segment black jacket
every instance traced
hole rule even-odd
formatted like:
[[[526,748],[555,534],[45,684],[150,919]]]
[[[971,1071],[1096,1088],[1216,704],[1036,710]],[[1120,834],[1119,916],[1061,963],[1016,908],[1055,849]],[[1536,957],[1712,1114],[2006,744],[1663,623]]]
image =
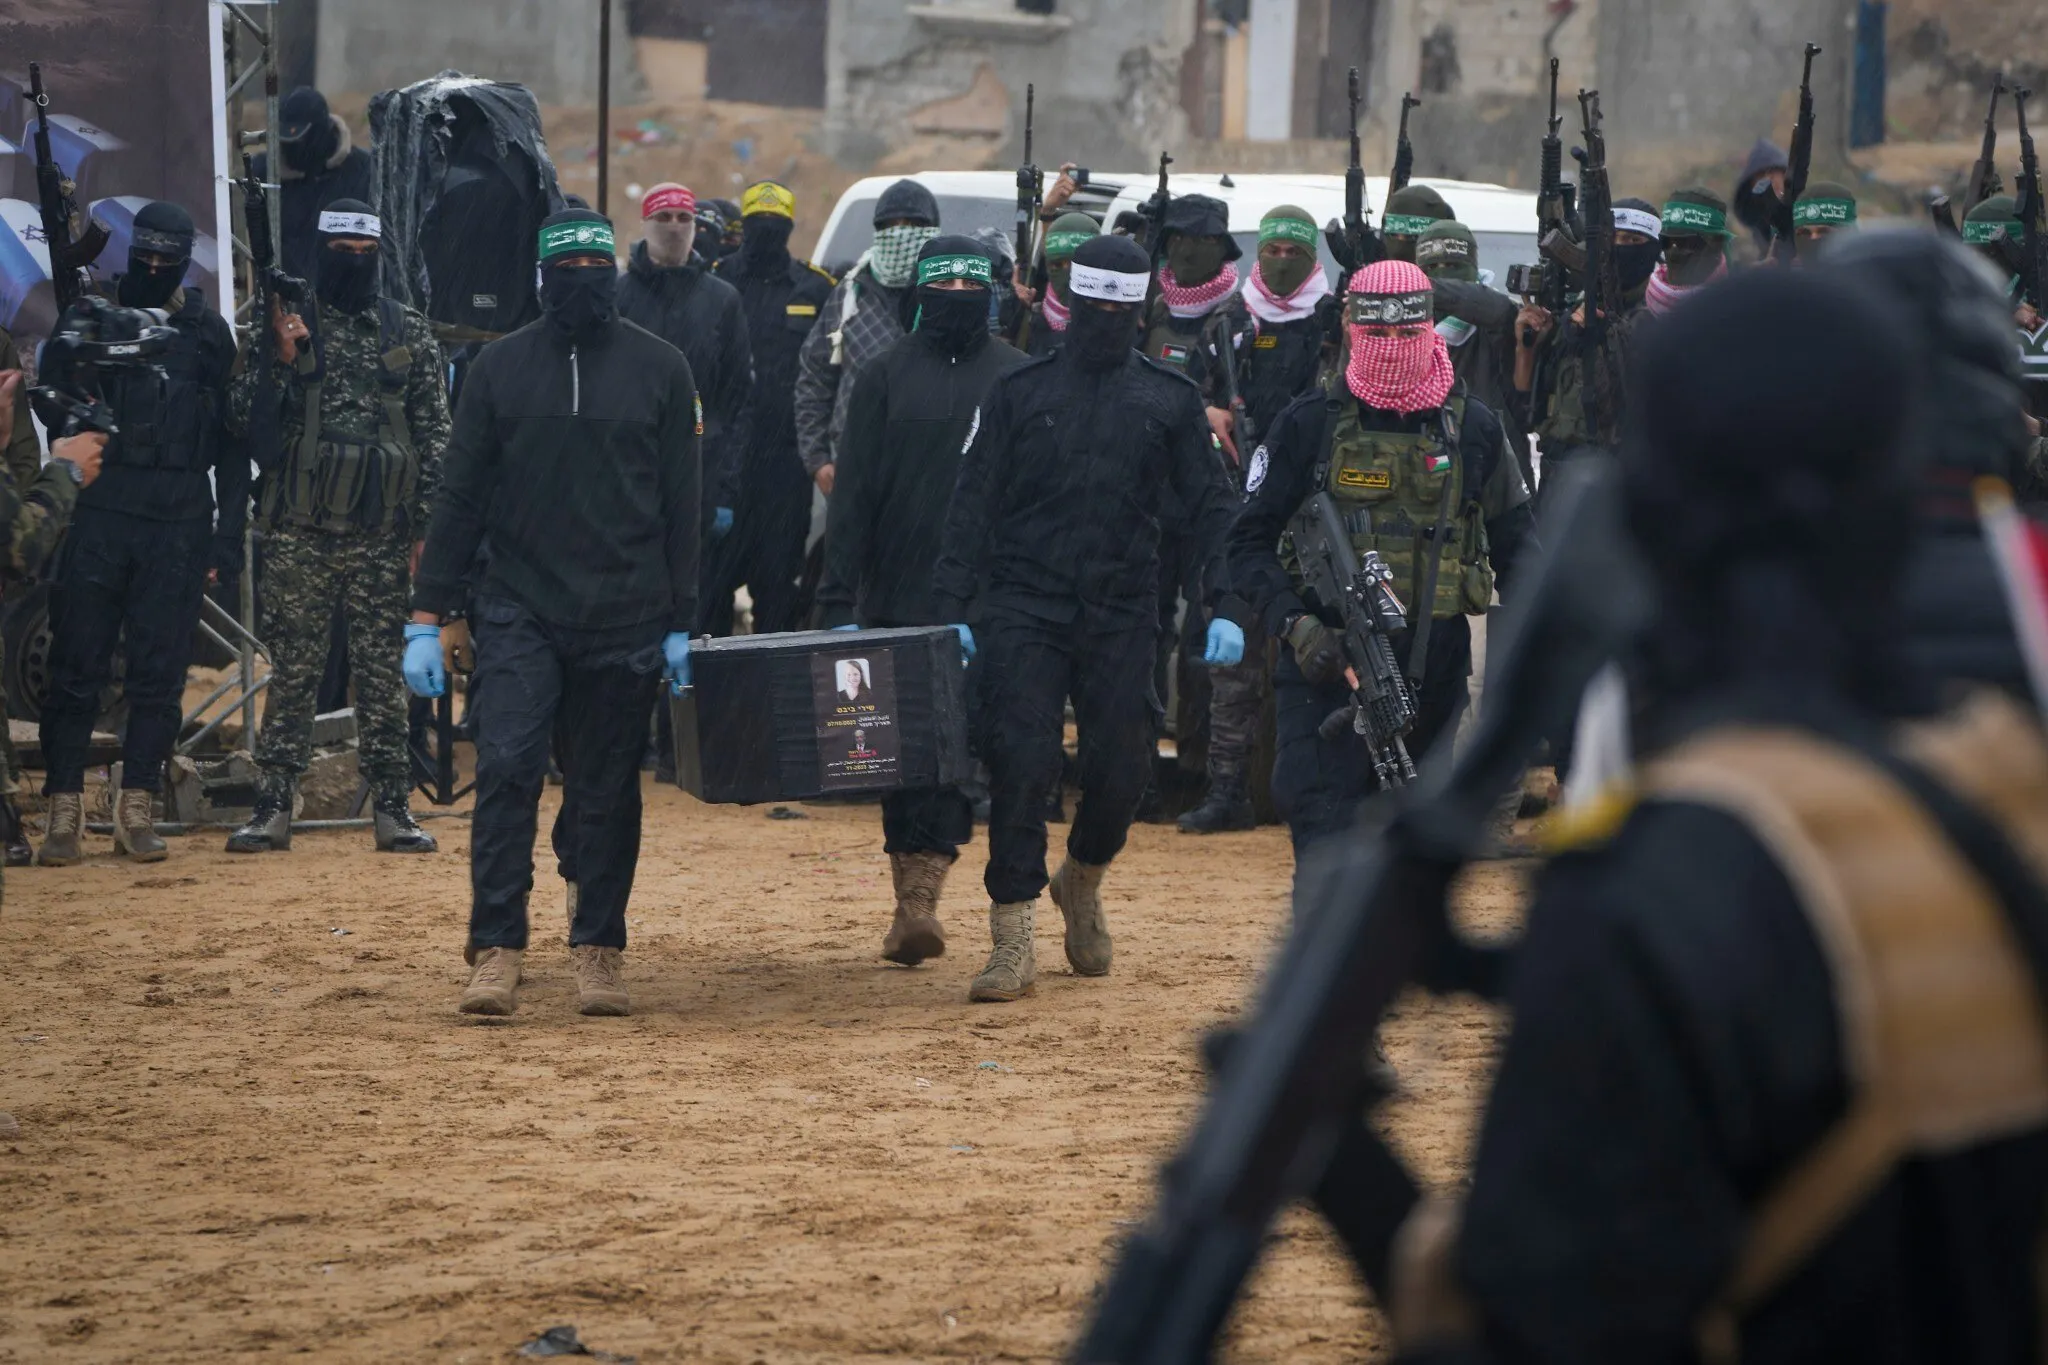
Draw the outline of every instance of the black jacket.
[[[1849,1078],[1829,963],[1780,866],[1734,817],[1701,805],[1642,805],[1607,846],[1558,858],[1540,874],[1508,995],[1513,1024],[1483,1121],[1456,1256],[1456,1274],[1482,1321],[1483,1345],[1403,1357],[1436,1365],[1692,1362],[1700,1313],[1723,1286],[1756,1204],[1845,1112]],[[2036,1257],[2048,1177],[2048,1136],[2029,1124],[2007,1139],[1908,1164],[1887,1179],[1743,1329],[1740,1358],[1751,1365],[1797,1362],[2017,1362],[2037,1358]]]
[[[516,600],[550,625],[603,630],[658,624],[665,631],[690,631],[695,619],[699,569],[701,468],[694,382],[682,353],[634,324],[618,320],[576,346],[544,319],[484,347],[471,368],[463,390],[414,594],[415,609],[443,614],[461,609],[471,590]],[[487,537],[490,550],[482,584],[469,583],[478,547]]]
[[[961,465],[934,578],[933,611],[941,621],[958,622],[979,597],[989,614],[1009,613],[1096,630],[1133,629],[1157,621],[1161,523],[1187,508],[1185,523],[1174,528],[1200,545],[1207,584],[1221,584],[1221,552],[1234,501],[1198,390],[1186,379],[1132,352],[1121,367],[1105,373],[1083,370],[1064,349],[1002,375],[991,391]]]
[[[153,520],[180,521],[214,517],[217,490],[220,513],[213,552],[213,566],[228,571],[240,565],[251,468],[244,439],[230,433],[229,385],[238,353],[232,330],[197,289],[184,289],[171,318],[178,338],[156,362],[164,377],[147,368],[104,370],[97,381],[121,431],[107,444],[101,476],[79,494],[78,508],[110,510]],[[68,378],[52,369],[48,382],[63,384]]]
[[[1514,389],[1514,366],[1517,343],[1515,330],[1519,307],[1517,299],[1481,283],[1441,279],[1434,282],[1437,319],[1455,319],[1446,335],[1447,343],[1460,322],[1473,330],[1465,340],[1449,347],[1457,376],[1471,396],[1486,405],[1502,422],[1520,463],[1527,464],[1527,397]],[[1440,320],[1439,330],[1447,330]]]
[[[324,168],[314,175],[303,175],[286,167],[280,184],[278,210],[282,248],[281,266],[286,272],[313,284],[317,278],[318,216],[328,205],[341,198],[375,204],[373,160],[367,151],[353,146],[350,132],[339,116],[331,116],[338,133],[338,144]],[[265,156],[255,159],[258,176],[268,180]]]
[[[749,329],[738,291],[694,264],[671,268],[657,267],[648,258],[645,241],[633,247],[627,269],[617,288],[619,314],[680,349],[689,361],[703,404],[704,511],[734,506],[739,484],[739,465],[748,440],[749,403],[754,374]]]
[[[1314,470],[1322,456],[1328,401],[1320,389],[1289,405],[1255,453],[1248,471],[1246,502],[1229,534],[1227,579],[1234,593],[1246,600],[1268,633],[1284,637],[1290,619],[1310,610],[1283,566],[1277,548],[1289,521],[1313,492]],[[1533,514],[1519,468],[1506,445],[1501,422],[1484,404],[1468,399],[1459,436],[1465,489],[1477,491],[1498,587],[1504,598],[1518,558],[1535,545]],[[1366,429],[1412,433],[1437,420],[1435,412],[1404,417],[1358,405]],[[1326,624],[1341,625],[1332,610],[1321,614]]]
[[[1333,303],[1310,318],[1285,323],[1259,323],[1256,332],[1241,344],[1239,390],[1252,426],[1252,441],[1246,442],[1243,433],[1236,433],[1241,455],[1248,460],[1257,442],[1265,437],[1287,405],[1316,386],[1335,307]]]
[[[748,273],[744,257],[736,253],[722,257],[714,267],[716,276],[737,290],[751,340],[754,380],[746,427],[747,445],[740,464],[743,487],[757,479],[809,481],[798,456],[794,405],[799,353],[835,284],[830,275],[783,252],[760,273]]]
[[[818,595],[826,627],[857,622],[866,627],[941,624],[977,617],[945,617],[934,613],[932,581],[948,508],[974,418],[994,381],[1028,359],[1013,347],[992,337],[961,358],[950,356],[920,332],[902,337],[857,378],[828,509],[825,568]]]

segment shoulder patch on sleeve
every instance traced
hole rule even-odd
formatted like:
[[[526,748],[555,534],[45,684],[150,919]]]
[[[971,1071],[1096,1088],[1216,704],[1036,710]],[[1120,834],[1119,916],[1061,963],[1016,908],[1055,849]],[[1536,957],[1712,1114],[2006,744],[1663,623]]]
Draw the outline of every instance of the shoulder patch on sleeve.
[[[1267,446],[1262,443],[1254,451],[1247,469],[1245,496],[1248,501],[1262,486],[1270,469],[1270,454]]]
[[[960,452],[965,455],[972,445],[978,433],[981,422],[981,408],[978,404],[973,412],[968,430]]]
[[[695,434],[700,437],[704,434],[704,419],[703,406],[700,394],[693,394],[693,399]]]

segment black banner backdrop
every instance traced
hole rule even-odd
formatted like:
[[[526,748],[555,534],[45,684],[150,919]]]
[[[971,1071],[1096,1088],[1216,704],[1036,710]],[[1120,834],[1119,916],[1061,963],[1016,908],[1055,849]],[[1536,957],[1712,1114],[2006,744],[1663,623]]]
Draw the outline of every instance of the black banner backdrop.
[[[190,212],[200,233],[186,285],[203,290],[210,305],[233,317],[221,286],[230,268],[223,220],[227,202],[220,5],[214,0],[0,0],[0,321],[28,357],[54,323],[54,303],[37,195],[34,152],[36,111],[28,93],[28,64],[39,62],[50,103],[51,150],[67,176],[77,182],[79,205],[108,228],[112,238],[92,268],[95,279],[108,285],[125,270],[134,213],[155,199],[175,201]]]

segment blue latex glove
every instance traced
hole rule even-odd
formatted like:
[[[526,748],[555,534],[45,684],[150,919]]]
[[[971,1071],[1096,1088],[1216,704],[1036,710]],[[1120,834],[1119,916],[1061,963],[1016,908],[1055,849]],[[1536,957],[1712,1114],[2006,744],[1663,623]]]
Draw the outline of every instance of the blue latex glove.
[[[848,623],[828,628],[834,632],[857,632],[860,628],[856,623]]]
[[[953,627],[959,636],[964,659],[971,661],[977,653],[977,645],[973,634],[969,626],[963,623],[955,623]]]
[[[1243,662],[1245,638],[1241,627],[1227,619],[1220,617],[1212,621],[1208,629],[1203,659],[1205,664],[1216,667],[1234,666]]]
[[[663,676],[670,680],[673,693],[679,695],[691,685],[690,636],[685,632],[672,632],[664,637],[662,648],[666,664]]]
[[[446,686],[445,666],[440,641],[440,627],[435,625],[409,624],[404,627],[405,645],[402,662],[402,674],[410,691],[423,698],[437,698],[444,694]]]
[[[721,539],[730,532],[734,524],[735,514],[732,508],[720,506],[715,508],[711,532],[714,539]]]

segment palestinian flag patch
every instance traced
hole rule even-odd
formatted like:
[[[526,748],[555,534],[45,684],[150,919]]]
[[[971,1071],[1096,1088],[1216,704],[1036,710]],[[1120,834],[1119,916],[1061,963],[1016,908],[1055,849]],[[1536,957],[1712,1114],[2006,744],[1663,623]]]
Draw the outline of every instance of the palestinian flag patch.
[[[1165,363],[1185,366],[1190,356],[1191,349],[1188,345],[1172,344],[1166,344],[1161,347],[1160,360]]]
[[[1427,471],[1433,474],[1443,472],[1449,468],[1452,458],[1446,453],[1436,453],[1428,456],[1426,462]]]

